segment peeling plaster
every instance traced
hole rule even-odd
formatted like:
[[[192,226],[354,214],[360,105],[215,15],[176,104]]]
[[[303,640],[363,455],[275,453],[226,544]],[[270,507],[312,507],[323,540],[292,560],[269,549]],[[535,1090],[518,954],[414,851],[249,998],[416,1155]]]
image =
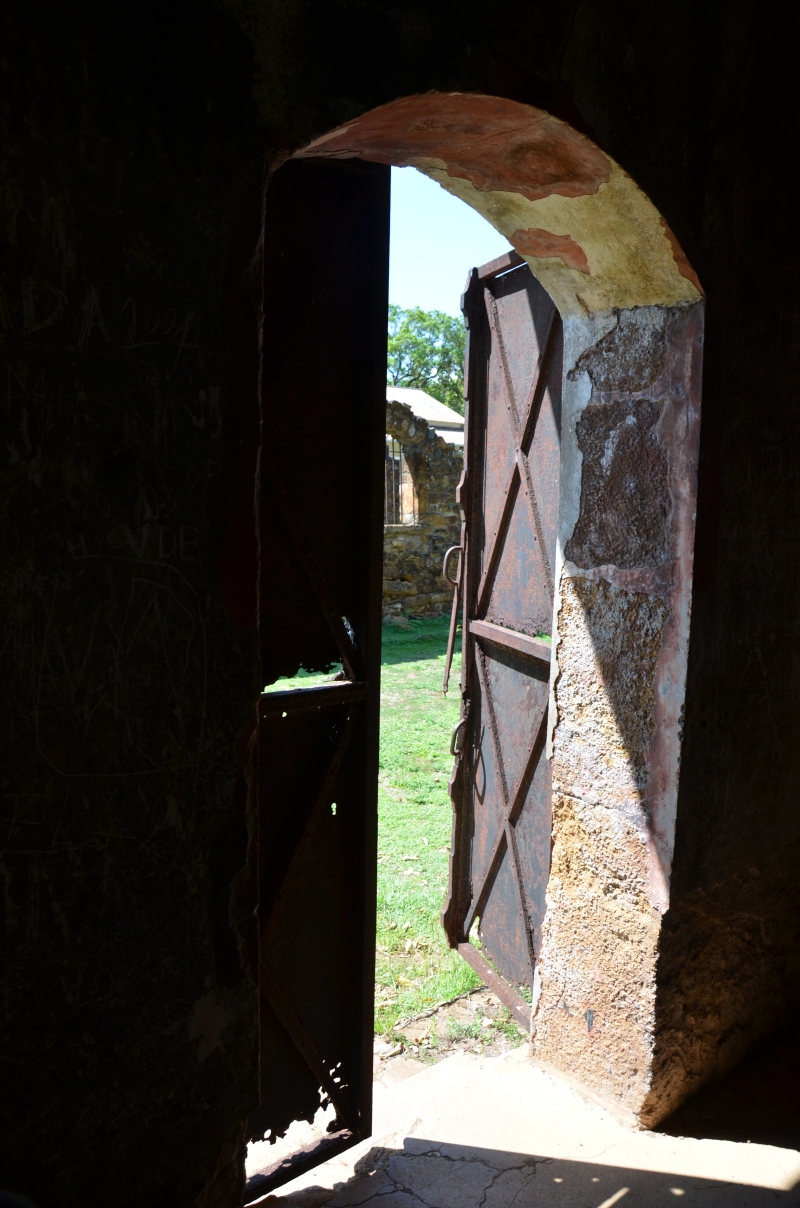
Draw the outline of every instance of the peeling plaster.
[[[471,182],[449,176],[446,163],[423,159],[414,165],[484,216],[509,242],[517,231],[532,228],[545,230],[562,239],[568,238],[582,249],[589,267],[589,273],[568,266],[559,258],[545,259],[525,254],[523,246],[518,249],[556,304],[563,318],[570,314],[696,302],[701,295],[696,287],[679,272],[670,242],[654,208],[623,171],[615,165],[608,183],[602,185],[595,195],[567,198],[554,194],[532,202],[518,193],[479,191]]]
[[[665,453],[659,442],[657,428],[664,404],[656,400],[624,398],[613,402],[588,406],[579,421],[577,435],[584,461],[580,516],[566,549],[566,556],[582,568],[610,564],[627,569],[659,566],[666,560],[671,503],[667,481],[668,467]]]
[[[651,770],[648,791],[651,826],[650,898],[662,911],[667,908],[680,756],[680,720],[684,697],[688,642],[699,414],[698,408],[702,346],[702,307],[644,308],[565,321],[564,392],[562,406],[562,465],[556,581],[561,585],[555,596],[548,755],[553,758],[555,730],[563,718],[555,689],[563,657],[559,614],[569,576],[603,577],[616,587],[660,596],[668,606],[653,705],[655,725],[649,756]],[[632,529],[632,550],[639,546],[639,560],[626,558],[624,549],[612,563],[601,557],[599,566],[572,565],[566,556],[577,530],[586,481],[579,429],[589,408],[637,406],[647,396],[662,408],[655,430],[668,467],[660,505],[668,511],[668,527],[659,558],[642,558],[641,532]]]
[[[584,249],[568,235],[555,234],[538,228],[515,231],[510,240],[514,248],[522,255],[538,259],[560,259],[565,266],[587,274],[591,271]]]
[[[671,306],[695,302],[702,296],[699,284],[671,231],[653,205],[621,167],[590,141],[563,122],[536,108],[500,98],[449,93],[407,97],[384,105],[327,134],[297,153],[301,157],[355,157],[419,169],[480,213],[518,249],[555,302],[562,316],[644,306]]]

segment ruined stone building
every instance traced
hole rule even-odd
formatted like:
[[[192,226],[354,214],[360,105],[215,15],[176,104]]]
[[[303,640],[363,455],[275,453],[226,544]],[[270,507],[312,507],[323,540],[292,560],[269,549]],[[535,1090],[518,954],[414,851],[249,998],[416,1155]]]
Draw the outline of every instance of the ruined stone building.
[[[419,389],[388,388],[387,395],[386,429],[387,439],[383,573],[383,610],[385,616],[404,614],[418,616],[437,615],[450,608],[454,588],[443,579],[443,560],[447,550],[459,544],[461,521],[455,496],[463,467],[464,419]]]
[[[465,642],[462,719],[452,786],[455,826],[445,924],[451,944],[479,966],[470,930],[477,923],[516,1012],[531,1030],[534,1057],[650,1128],[788,1016],[800,1002],[798,588],[800,369],[793,172],[798,107],[793,41],[766,6],[549,0],[413,4],[240,0],[49,4],[12,0],[3,7],[0,332],[3,358],[3,911],[1,1182],[48,1208],[95,1204],[239,1208],[248,1139],[280,1135],[328,1098],[337,1112],[326,1155],[370,1135],[378,714],[385,506],[385,370],[390,166],[415,166],[483,215],[516,249],[503,263],[475,267],[465,301],[469,331],[466,455],[454,559]],[[344,677],[293,695],[260,691],[280,677],[340,663]]]

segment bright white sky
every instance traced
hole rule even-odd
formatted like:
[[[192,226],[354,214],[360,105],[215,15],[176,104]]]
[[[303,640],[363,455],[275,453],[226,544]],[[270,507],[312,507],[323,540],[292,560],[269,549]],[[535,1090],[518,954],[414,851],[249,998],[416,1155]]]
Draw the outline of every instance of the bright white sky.
[[[508,242],[476,212],[415,169],[391,167],[391,211],[389,301],[404,308],[419,306],[426,310],[440,310],[453,315],[460,314],[460,298],[470,269],[481,265],[511,250]]]

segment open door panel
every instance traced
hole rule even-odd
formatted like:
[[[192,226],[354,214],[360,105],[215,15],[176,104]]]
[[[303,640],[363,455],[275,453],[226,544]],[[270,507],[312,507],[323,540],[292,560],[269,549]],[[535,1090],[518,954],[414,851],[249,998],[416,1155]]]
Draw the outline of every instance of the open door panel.
[[[545,757],[559,488],[562,354],[562,325],[556,307],[520,257],[513,253],[473,271],[462,303],[468,328],[465,470],[459,491],[463,522],[458,591],[463,604],[462,707],[455,767],[451,781],[454,821],[449,896],[443,919],[450,941],[511,1010],[519,1022],[527,1027],[550,861],[551,809],[550,765]]]
[[[311,1120],[322,1104],[332,1102],[337,1116],[328,1137],[248,1179],[246,1204],[370,1134],[371,1119],[377,800],[389,186],[389,168],[355,161],[290,161],[273,176],[266,194],[263,254],[262,428],[259,479],[259,630],[263,686],[304,669],[329,672],[331,680],[313,688],[261,695],[257,758],[260,1036],[260,1105],[250,1118],[250,1139],[282,1136],[294,1120]]]

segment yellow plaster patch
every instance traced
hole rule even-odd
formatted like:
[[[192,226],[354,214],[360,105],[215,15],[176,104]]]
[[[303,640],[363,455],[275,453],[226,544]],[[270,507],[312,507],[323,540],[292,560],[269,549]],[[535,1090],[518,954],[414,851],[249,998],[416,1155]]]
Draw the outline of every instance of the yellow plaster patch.
[[[554,300],[562,316],[638,306],[671,306],[696,302],[702,296],[693,283],[680,273],[674,257],[672,246],[657,210],[621,167],[613,163],[610,179],[593,194],[572,198],[554,194],[532,202],[518,193],[482,191],[465,179],[449,175],[446,162],[438,159],[421,158],[410,161],[414,166],[471,207],[509,240],[515,231],[536,228],[573,239],[583,250],[589,263],[589,275],[567,267],[559,257],[525,257],[532,271]]]

